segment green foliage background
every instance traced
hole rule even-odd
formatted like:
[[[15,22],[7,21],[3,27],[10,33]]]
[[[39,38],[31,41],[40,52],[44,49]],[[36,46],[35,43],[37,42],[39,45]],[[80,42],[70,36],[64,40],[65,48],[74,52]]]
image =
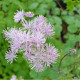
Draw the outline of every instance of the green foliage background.
[[[80,1],[76,0],[74,2],[71,0],[63,0],[62,2],[59,0],[63,8],[63,11],[56,2],[56,0],[0,0],[0,79],[10,79],[13,74],[16,75],[17,75],[17,77],[21,76],[25,79],[31,79],[36,80],[34,79],[51,80],[62,80],[67,79],[71,80],[76,79],[80,79],[80,46],[79,42],[80,44],[80,7],[79,2]],[[58,74],[58,73],[53,71],[48,68],[42,72],[39,73],[34,71],[35,70],[31,70],[28,63],[26,62],[24,58],[21,57],[21,55],[19,55],[19,58],[11,64],[6,62],[5,58],[5,54],[9,47],[9,45],[7,41],[3,38],[4,36],[2,32],[4,32],[2,31],[8,28],[6,27],[10,28],[15,26],[18,27],[22,27],[22,25],[18,24],[15,23],[13,19],[14,13],[18,10],[22,10],[22,9],[27,12],[27,11],[31,11],[34,12],[35,16],[40,15],[44,15],[53,26],[55,31],[55,36],[54,36],[46,41],[48,42],[46,43],[50,43],[55,45],[59,50],[60,55],[59,59],[58,59],[56,64],[52,64],[52,67],[55,69],[57,69],[59,64],[60,59],[67,53],[69,52],[69,48],[73,48],[72,49],[76,48],[77,50],[77,54],[72,54],[69,56],[65,57],[65,58],[62,63],[61,69],[64,74]],[[65,6],[63,5],[64,3],[65,5]]]

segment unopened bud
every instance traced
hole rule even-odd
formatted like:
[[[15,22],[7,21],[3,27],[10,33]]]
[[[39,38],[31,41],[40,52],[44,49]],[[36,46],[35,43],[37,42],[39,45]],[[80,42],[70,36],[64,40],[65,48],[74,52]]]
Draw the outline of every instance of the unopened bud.
[[[71,52],[71,50],[73,49],[69,48],[69,52]]]
[[[76,49],[72,49],[72,53],[76,54]]]

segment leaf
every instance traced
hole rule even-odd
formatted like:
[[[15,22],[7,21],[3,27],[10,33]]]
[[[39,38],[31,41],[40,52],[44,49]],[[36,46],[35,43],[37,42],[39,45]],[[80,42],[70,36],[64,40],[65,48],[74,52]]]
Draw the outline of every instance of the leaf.
[[[43,14],[47,13],[45,9],[40,7],[40,9],[39,7],[36,11],[36,15],[45,15]]]
[[[8,8],[4,3],[2,6],[3,11],[7,12]]]
[[[68,27],[68,31],[72,33],[73,33],[77,32],[77,27],[74,25],[69,25]]]
[[[55,25],[55,23],[54,19],[50,16],[48,16],[48,23],[49,21],[51,25],[52,23],[52,27],[54,23]]]
[[[61,13],[61,15],[67,15],[67,11],[65,10],[64,9]]]
[[[2,11],[0,11],[0,18],[3,18],[4,16],[4,12]]]
[[[37,0],[38,3],[39,1],[39,3],[44,1],[42,0]]]
[[[62,21],[60,17],[54,16],[53,18],[55,22],[55,24],[58,24],[56,25],[60,24],[59,25],[62,24]]]
[[[56,37],[59,37],[61,35],[62,27],[61,25],[55,25],[54,28]]]
[[[51,2],[52,9],[54,10],[56,8],[57,4],[55,2]]]
[[[53,10],[53,14],[56,15],[60,15],[60,9],[59,8],[56,8]]]
[[[75,21],[75,17],[73,16],[68,16],[64,17],[64,18],[67,24],[73,24]]]
[[[50,3],[48,2],[52,2],[52,0],[45,0],[45,2]]]
[[[71,0],[66,0],[67,4],[67,9],[71,11],[73,11],[74,7],[73,1]]]
[[[37,8],[38,4],[37,1],[36,3],[32,3],[29,7],[30,10],[32,10],[36,8]]]
[[[35,79],[35,78],[39,79],[43,79],[48,77],[49,78],[54,79],[58,78],[57,72],[55,72],[49,69],[47,69],[42,72],[35,72],[33,69],[30,73],[30,76]]]
[[[71,34],[70,33],[66,33],[68,34],[64,35],[64,38],[67,39],[68,39]]]
[[[76,27],[80,27],[80,20],[76,19],[75,21],[75,25]]]
[[[42,14],[40,15],[43,15],[49,12],[47,9],[48,7],[49,6],[45,4],[41,4],[37,10],[36,9],[36,14],[38,15]]]
[[[48,8],[48,5],[44,4],[41,4],[40,7],[41,8],[45,9]]]

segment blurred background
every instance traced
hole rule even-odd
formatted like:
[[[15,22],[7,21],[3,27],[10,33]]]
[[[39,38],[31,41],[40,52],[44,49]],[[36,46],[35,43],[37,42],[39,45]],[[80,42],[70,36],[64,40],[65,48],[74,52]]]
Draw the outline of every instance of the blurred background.
[[[80,46],[79,42],[80,44],[80,7],[79,3],[80,4],[78,0],[73,1],[71,0],[0,0],[0,79],[10,79],[12,75],[16,75],[18,79],[21,75],[24,79],[29,79],[36,80],[34,79],[48,80],[61,80],[68,79],[70,80],[77,79],[75,80],[80,79]],[[52,66],[55,70],[56,68],[57,70],[58,66],[60,60],[65,54],[69,52],[69,48],[76,49],[77,51],[77,53],[76,54],[72,54],[64,59],[62,63],[61,70],[65,73],[63,74],[58,74],[58,73],[53,71],[48,68],[42,72],[35,72],[35,71],[30,69],[28,62],[26,62],[24,58],[21,57],[21,55],[19,55],[19,58],[11,64],[6,62],[8,61],[6,60],[5,59],[5,54],[9,47],[9,45],[8,41],[5,40],[3,36],[3,30],[7,29],[7,27],[10,28],[15,26],[19,28],[20,27],[22,27],[22,25],[15,23],[13,17],[14,17],[14,13],[18,10],[22,10],[22,8],[25,12],[30,11],[32,12],[36,15],[34,16],[42,15],[46,17],[49,23],[50,22],[54,28],[55,32],[55,35],[47,40],[47,43],[51,43],[51,44],[55,45],[55,47],[59,50],[60,56],[58,60],[56,62],[58,63],[52,64]]]

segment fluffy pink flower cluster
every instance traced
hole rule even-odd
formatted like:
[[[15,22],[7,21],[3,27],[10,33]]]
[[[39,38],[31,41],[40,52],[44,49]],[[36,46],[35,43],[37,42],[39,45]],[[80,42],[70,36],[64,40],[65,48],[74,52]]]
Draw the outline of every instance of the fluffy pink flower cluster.
[[[24,27],[25,28],[20,29],[19,27],[19,29],[15,28],[12,28],[8,31],[5,30],[4,33],[7,40],[9,40],[9,42],[11,45],[10,44],[10,48],[9,52],[6,53],[6,59],[12,63],[14,58],[15,60],[17,57],[18,50],[19,51],[24,51],[23,56],[24,58],[30,62],[30,65],[32,69],[34,68],[37,70],[35,71],[40,71],[44,70],[47,65],[48,67],[52,64],[50,63],[55,63],[55,61],[59,55],[58,53],[57,55],[58,51],[54,46],[53,46],[46,44],[46,40],[48,36],[50,36],[54,34],[54,31],[50,24],[50,22],[48,25],[46,18],[42,16],[41,15],[35,18],[34,20],[30,21],[26,21],[24,17],[25,16],[26,16],[24,11],[22,10],[23,11],[19,11],[15,14],[14,18],[15,22],[17,22],[21,21],[21,22]],[[34,14],[30,12],[27,14],[29,14],[28,17]]]

